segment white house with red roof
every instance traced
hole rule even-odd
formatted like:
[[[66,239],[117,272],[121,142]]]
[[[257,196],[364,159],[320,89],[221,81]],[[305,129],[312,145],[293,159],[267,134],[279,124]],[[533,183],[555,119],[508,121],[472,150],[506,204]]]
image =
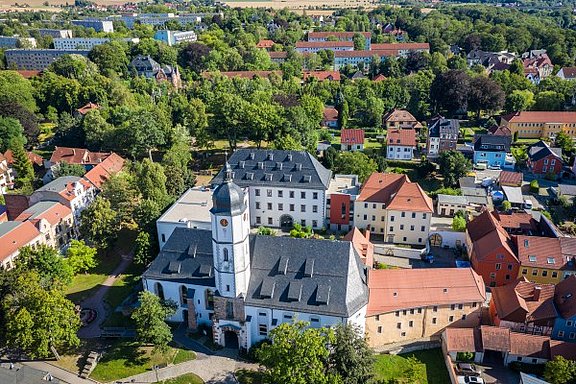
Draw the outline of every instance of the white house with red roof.
[[[95,198],[97,192],[97,188],[85,179],[75,176],[64,176],[58,178],[36,190],[29,199],[31,205],[41,201],[52,201],[59,202],[72,210],[75,219],[79,218],[81,212],[92,203]]]
[[[14,221],[27,222],[34,224],[44,237],[46,244],[58,249],[62,249],[68,245],[71,240],[78,237],[78,231],[77,224],[70,208],[58,202],[52,201],[40,201],[22,212]]]
[[[414,153],[417,148],[416,130],[412,129],[394,129],[388,131],[387,138],[387,158],[397,160],[412,160],[414,156]]]
[[[33,223],[29,222],[8,221],[0,223],[0,244],[2,245],[0,248],[0,268],[5,269],[10,269],[14,267],[14,259],[18,256],[20,248],[27,245],[35,246],[36,245],[45,243],[45,239],[41,232],[36,227]]]
[[[342,129],[341,134],[341,151],[364,151],[364,130],[360,129]]]
[[[338,119],[339,114],[337,109],[331,106],[324,108],[323,113],[322,126],[332,128],[338,128],[339,124]]]

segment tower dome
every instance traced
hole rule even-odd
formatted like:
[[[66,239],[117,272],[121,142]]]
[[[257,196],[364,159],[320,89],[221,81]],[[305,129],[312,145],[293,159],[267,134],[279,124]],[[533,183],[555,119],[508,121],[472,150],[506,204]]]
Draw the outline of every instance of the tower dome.
[[[228,163],[226,163],[224,179],[222,183],[216,187],[212,196],[213,204],[212,213],[228,213],[232,215],[243,213],[246,208],[244,201],[244,193],[242,189],[232,181],[232,171]]]

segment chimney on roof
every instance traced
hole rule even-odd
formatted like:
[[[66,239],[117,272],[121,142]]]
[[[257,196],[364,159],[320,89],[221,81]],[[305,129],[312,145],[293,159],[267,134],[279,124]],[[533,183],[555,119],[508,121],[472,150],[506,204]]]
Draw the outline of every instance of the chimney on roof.
[[[72,149],[73,155],[77,154],[76,153],[76,152],[75,148]]]
[[[542,287],[541,286],[537,286],[534,288],[534,292],[533,297],[535,301],[539,301],[542,289]]]

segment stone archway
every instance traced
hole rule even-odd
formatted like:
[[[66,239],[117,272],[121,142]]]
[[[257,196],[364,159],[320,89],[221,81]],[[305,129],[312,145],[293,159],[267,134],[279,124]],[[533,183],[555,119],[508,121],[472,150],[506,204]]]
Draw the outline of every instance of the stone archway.
[[[221,336],[220,337],[220,345],[226,348],[235,349],[239,349],[241,343],[240,340],[240,330],[238,327],[231,325],[225,325],[220,327]]]

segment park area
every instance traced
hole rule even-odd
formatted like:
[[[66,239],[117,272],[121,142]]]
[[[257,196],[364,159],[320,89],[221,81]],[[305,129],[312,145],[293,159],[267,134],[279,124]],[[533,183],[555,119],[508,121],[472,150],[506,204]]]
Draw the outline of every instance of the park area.
[[[440,349],[431,349],[399,355],[381,354],[376,356],[375,369],[375,379],[384,382],[391,382],[401,384],[445,384],[450,382],[450,381],[443,357]]]

